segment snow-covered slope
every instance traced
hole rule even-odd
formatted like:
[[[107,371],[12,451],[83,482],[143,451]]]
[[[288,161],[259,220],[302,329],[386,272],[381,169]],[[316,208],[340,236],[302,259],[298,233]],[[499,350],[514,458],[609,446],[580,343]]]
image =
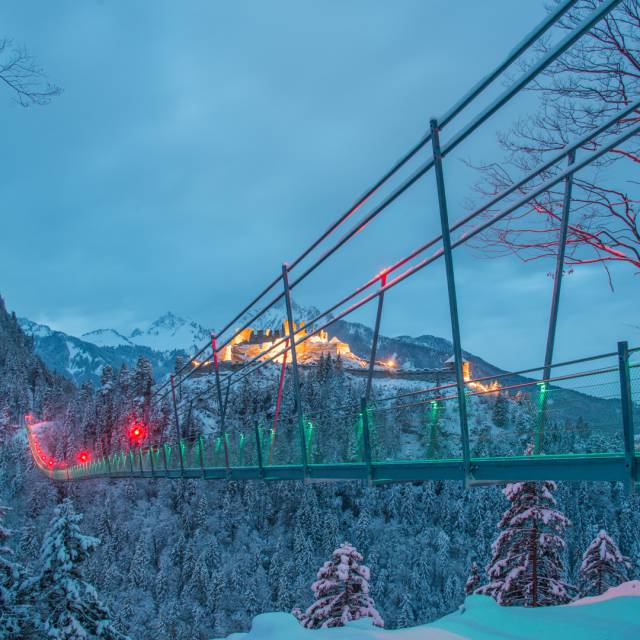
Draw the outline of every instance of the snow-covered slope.
[[[19,323],[24,332],[33,338],[36,352],[49,368],[69,377],[78,384],[88,381],[98,385],[103,366],[109,365],[116,369],[125,364],[130,368],[134,367],[139,357],[143,356],[150,360],[156,376],[161,377],[173,368],[177,353],[173,351],[156,351],[146,346],[134,344],[114,331],[106,330],[91,332],[92,341],[76,337],[21,317]]]
[[[113,329],[99,329],[86,333],[82,334],[81,338],[86,341],[101,347],[116,347],[125,345],[132,346],[133,344],[129,339]]]
[[[282,325],[283,321],[287,319],[286,304],[284,299],[282,299],[267,311],[255,322],[251,325],[256,329],[279,329]],[[320,313],[318,309],[312,306],[306,307],[298,304],[292,299],[292,311],[295,322],[305,321],[306,322],[313,319]]]
[[[210,337],[210,332],[195,321],[178,316],[169,311],[143,329],[135,328],[128,337],[129,341],[140,346],[146,346],[157,351],[171,351],[180,350],[192,353],[197,352]]]
[[[640,638],[640,596],[640,582],[634,581],[613,589],[597,598],[587,598],[567,606],[528,608],[499,606],[493,599],[485,596],[472,596],[466,599],[464,605],[457,611],[429,624],[406,629],[384,630],[373,626],[370,619],[359,620],[341,628],[310,630],[302,628],[294,616],[286,613],[271,613],[260,615],[255,618],[250,632],[229,635],[228,639],[263,640],[535,640],[633,640]]]

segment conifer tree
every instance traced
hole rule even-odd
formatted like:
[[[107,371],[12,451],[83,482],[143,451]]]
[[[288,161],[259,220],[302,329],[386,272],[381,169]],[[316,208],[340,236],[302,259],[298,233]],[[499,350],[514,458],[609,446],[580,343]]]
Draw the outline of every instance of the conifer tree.
[[[46,610],[45,630],[48,636],[57,640],[75,640],[86,639],[123,640],[127,637],[119,633],[113,626],[107,609],[100,601],[94,587],[83,579],[81,565],[95,549],[99,543],[99,539],[82,534],[79,526],[83,516],[75,512],[72,502],[67,497],[55,510],[53,519],[43,541],[41,556],[42,562],[42,571],[38,583],[41,593],[40,603]]]
[[[384,623],[369,593],[369,585],[370,573],[368,567],[360,564],[364,558],[353,546],[345,542],[333,552],[330,560],[324,563],[317,575],[318,580],[311,585],[316,601],[303,613],[297,608],[293,612],[305,628],[325,628],[343,626],[350,621],[366,617],[372,618],[375,625],[382,627]]]
[[[503,393],[498,392],[492,412],[493,422],[496,426],[502,429],[506,428],[509,422],[509,402]]]
[[[491,596],[501,605],[531,607],[562,604],[570,600],[569,587],[562,579],[563,567],[561,555],[565,545],[563,534],[570,522],[556,507],[553,491],[557,488],[553,481],[538,482],[520,482],[508,484],[502,492],[511,504],[497,526],[502,530],[492,547],[492,559],[486,570],[491,581],[476,592]]]
[[[13,552],[5,543],[12,533],[9,529],[3,526],[2,522],[8,509],[0,504],[0,639],[5,640],[11,640],[26,637],[26,632],[29,622],[35,623],[35,615],[31,607],[33,593],[27,585],[25,571],[23,567],[12,559]]]
[[[628,580],[628,571],[631,567],[630,560],[621,553],[617,545],[605,530],[601,530],[590,544],[584,553],[579,573],[581,584],[581,596],[600,595],[609,588],[616,586]]]
[[[470,574],[465,585],[465,595],[472,595],[479,586],[480,582],[480,575],[478,566],[475,560],[472,564]]]

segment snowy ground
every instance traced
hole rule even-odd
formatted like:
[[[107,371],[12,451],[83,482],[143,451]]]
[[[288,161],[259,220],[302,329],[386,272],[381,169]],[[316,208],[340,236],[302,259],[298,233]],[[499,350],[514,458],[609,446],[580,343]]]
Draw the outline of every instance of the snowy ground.
[[[487,596],[474,596],[467,598],[462,609],[430,624],[412,628],[389,631],[373,627],[369,620],[361,620],[342,628],[322,630],[309,630],[302,628],[293,616],[285,613],[270,613],[257,616],[249,633],[232,634],[228,639],[241,640],[494,640],[499,639],[520,640],[637,640],[640,636],[640,581],[632,581],[610,590],[597,598],[586,598],[571,605],[530,609],[515,607],[501,607]]]

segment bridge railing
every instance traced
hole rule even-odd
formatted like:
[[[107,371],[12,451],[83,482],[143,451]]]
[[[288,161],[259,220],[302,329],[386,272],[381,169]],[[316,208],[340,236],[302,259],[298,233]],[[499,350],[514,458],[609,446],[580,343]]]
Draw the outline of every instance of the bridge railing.
[[[535,369],[466,381],[465,394],[471,427],[469,443],[473,462],[519,458],[516,443],[521,444],[521,455],[542,431],[542,452],[533,452],[533,457],[539,459],[561,455],[604,457],[609,456],[640,455],[640,440],[633,440],[635,433],[631,432],[632,450],[625,441],[623,378],[628,375],[630,393],[631,425],[640,423],[640,349],[628,350],[628,360],[616,362],[611,354],[554,365],[554,375],[546,380],[536,380],[524,376]],[[313,414],[305,423],[307,465],[318,470],[330,469],[333,477],[340,478],[340,465],[368,467],[371,479],[375,465],[462,463],[462,446],[458,424],[458,396],[449,384],[383,397],[357,407],[341,407],[330,412]],[[222,435],[184,439],[179,443],[160,443],[118,452],[84,463],[61,468],[49,466],[47,456],[29,429],[29,441],[36,465],[53,480],[75,480],[96,477],[197,477],[224,478],[246,469],[255,473],[249,477],[279,478],[278,469],[303,469],[303,463],[294,428],[276,433],[257,424]]]

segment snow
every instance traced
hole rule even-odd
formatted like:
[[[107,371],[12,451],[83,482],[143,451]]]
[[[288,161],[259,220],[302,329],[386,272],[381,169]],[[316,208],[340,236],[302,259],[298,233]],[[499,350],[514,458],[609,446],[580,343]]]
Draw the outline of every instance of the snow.
[[[571,603],[567,606],[582,606],[610,600],[615,598],[631,596],[636,597],[640,597],[640,580],[632,580],[610,588],[602,594],[597,596],[586,597]],[[640,618],[640,601],[636,603],[637,609],[637,614]]]
[[[572,605],[582,604],[580,609],[564,606],[531,608],[501,607],[491,598],[484,596],[469,596],[459,610],[429,624],[406,629],[386,630],[374,626],[369,619],[359,620],[341,628],[305,630],[292,615],[284,613],[269,613],[255,617],[250,632],[232,634],[227,638],[235,640],[493,640],[504,638],[516,640],[565,640],[569,637],[579,640],[598,640],[614,637],[618,640],[631,640],[640,637],[640,599],[625,596],[640,595],[640,581],[633,581],[612,589],[597,598],[586,598]]]
[[[52,330],[49,326],[42,324],[37,323],[26,318],[19,318],[19,322],[20,326],[24,332],[28,335],[35,337],[39,337],[44,338],[48,337],[53,334]]]
[[[133,344],[129,339],[113,329],[99,329],[82,334],[81,338],[88,342],[100,347],[107,347],[130,346]]]

